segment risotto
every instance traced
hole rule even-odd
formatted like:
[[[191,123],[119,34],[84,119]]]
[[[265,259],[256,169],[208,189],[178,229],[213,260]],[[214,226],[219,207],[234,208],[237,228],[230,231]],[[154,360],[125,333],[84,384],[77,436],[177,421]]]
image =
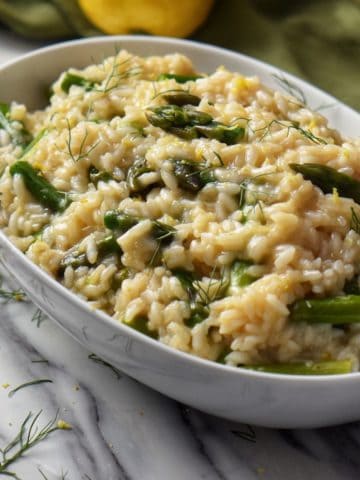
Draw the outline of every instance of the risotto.
[[[359,370],[360,344],[360,290],[358,281],[360,252],[360,141],[346,138],[328,126],[327,120],[318,112],[310,110],[301,98],[267,88],[255,77],[245,77],[221,67],[211,74],[198,73],[188,58],[179,54],[144,58],[122,51],[99,64],[63,73],[52,86],[47,108],[31,113],[21,104],[0,105],[0,228],[27,257],[76,294],[114,319],[181,351],[233,366],[288,373],[343,373]]]

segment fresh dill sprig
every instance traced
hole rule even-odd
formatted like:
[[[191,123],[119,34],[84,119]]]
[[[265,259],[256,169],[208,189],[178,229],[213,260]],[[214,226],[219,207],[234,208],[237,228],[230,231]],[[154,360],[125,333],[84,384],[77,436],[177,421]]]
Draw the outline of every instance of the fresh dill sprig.
[[[49,480],[47,476],[45,474],[40,468],[39,465],[37,468],[39,472],[44,480]],[[66,480],[68,473],[68,471],[65,472],[65,474],[62,470],[61,475],[59,478],[59,480]]]
[[[68,425],[58,419],[58,411],[55,416],[55,417],[42,427],[39,426],[39,419],[42,413],[41,409],[37,414],[29,413],[21,424],[19,432],[15,436],[6,446],[0,449],[0,456],[2,457],[0,461],[0,474],[10,476],[16,479],[20,479],[15,473],[8,470],[8,467],[14,463],[28,451],[36,445],[47,438],[49,435],[58,430],[63,430],[69,428],[64,428],[63,424]]]
[[[360,216],[356,213],[354,208],[352,206],[351,209],[351,214],[350,225],[350,229],[354,230],[356,233],[360,235]]]
[[[68,136],[66,142],[67,148],[67,152],[74,163],[76,163],[85,158],[89,156],[92,151],[97,147],[100,141],[95,142],[92,146],[85,150],[85,144],[88,137],[88,131],[86,127],[85,132],[80,145],[78,154],[73,153],[72,140],[72,130],[68,119],[66,119],[67,124]]]
[[[24,291],[20,289],[9,290],[2,288],[2,287],[4,280],[1,274],[0,275],[0,299],[4,299],[6,303],[10,301],[15,301],[19,302],[27,300],[26,299],[26,295]]]
[[[31,322],[35,322],[37,327],[39,328],[42,322],[43,323],[47,318],[47,316],[38,308],[33,315],[31,319]]]
[[[253,428],[253,427],[247,424],[245,425],[248,431],[232,430],[231,429],[231,433],[236,436],[243,439],[253,443],[256,443],[257,439],[256,437],[256,433]]]
[[[307,102],[306,97],[302,89],[296,85],[284,76],[283,74],[279,73],[277,74],[275,73],[271,75],[274,79],[286,92],[292,96],[302,105],[306,106]]]
[[[97,355],[93,353],[88,356],[89,360],[90,359],[96,363],[97,363],[106,367],[112,370],[112,371],[119,380],[122,376],[122,373],[114,366],[113,365],[97,356]]]
[[[93,90],[95,91],[106,94],[120,86],[122,81],[133,76],[139,75],[142,71],[141,67],[137,66],[131,66],[123,71],[119,71],[120,68],[130,63],[133,59],[133,57],[129,57],[121,62],[117,63],[117,55],[115,55],[113,59],[113,63],[110,71],[105,80],[103,87]]]
[[[267,135],[271,134],[271,130],[274,125],[278,125],[288,130],[287,134],[289,135],[291,129],[297,130],[305,137],[309,140],[316,144],[328,144],[325,140],[315,135],[309,130],[307,130],[299,126],[298,122],[290,122],[290,124],[284,123],[274,118],[269,124],[264,127],[252,131],[255,133],[259,132],[263,132],[263,133],[258,141],[262,141]]]
[[[198,304],[200,304],[205,307],[209,307],[209,304],[220,298],[228,284],[228,279],[225,274],[225,269],[221,270],[219,279],[215,277],[217,269],[218,267],[214,266],[210,275],[210,280],[205,288],[203,286],[200,280],[193,281],[194,287],[197,291],[199,298]],[[215,289],[212,288],[218,283]]]
[[[27,387],[41,384],[46,383],[53,383],[53,381],[49,379],[37,379],[32,381],[24,383],[11,390],[8,394],[9,399],[10,398],[13,397],[15,393],[16,393],[22,389]]]

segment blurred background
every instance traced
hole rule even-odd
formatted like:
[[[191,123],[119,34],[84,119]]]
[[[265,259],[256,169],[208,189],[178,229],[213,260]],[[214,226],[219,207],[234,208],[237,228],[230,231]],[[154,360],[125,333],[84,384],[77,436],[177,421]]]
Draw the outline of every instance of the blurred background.
[[[306,79],[335,96],[355,109],[360,111],[360,0],[151,0],[0,0],[0,53],[4,54],[3,58],[11,58],[12,49],[25,47],[29,49],[62,40],[94,35],[113,34],[142,34],[171,36],[188,38],[228,48],[263,60]]]

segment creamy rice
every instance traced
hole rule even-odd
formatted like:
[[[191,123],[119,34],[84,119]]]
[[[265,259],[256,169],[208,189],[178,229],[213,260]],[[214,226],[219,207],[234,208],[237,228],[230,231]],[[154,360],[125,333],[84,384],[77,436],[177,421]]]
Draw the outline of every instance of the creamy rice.
[[[286,93],[270,90],[255,77],[245,77],[221,67],[211,74],[181,84],[172,78],[158,79],[160,74],[196,75],[189,58],[177,54],[160,57],[140,58],[122,50],[114,57],[80,71],[70,71],[89,82],[64,88],[65,73],[54,83],[49,105],[43,110],[29,113],[24,106],[12,103],[8,117],[13,129],[25,128],[34,137],[42,131],[41,138],[24,154],[21,146],[14,143],[9,132],[0,128],[0,225],[13,243],[29,258],[96,309],[101,309],[118,321],[143,330],[169,346],[208,359],[234,365],[351,359],[354,371],[359,369],[360,329],[356,324],[337,329],[331,325],[295,322],[288,318],[292,303],[300,299],[331,297],[344,294],[344,285],[359,274],[360,237],[351,221],[351,212],[360,209],[354,200],[340,195],[336,190],[327,194],[288,165],[314,163],[331,167],[356,179],[360,179],[360,141],[345,138],[329,127],[325,118]],[[149,122],[155,108],[173,104],[161,94],[178,95],[181,90],[199,98],[200,103],[188,109],[207,113],[213,120],[210,125],[239,128],[240,134],[230,141],[202,136],[194,126],[195,138],[187,138]],[[59,191],[66,192],[70,201],[66,209],[56,211],[34,197],[21,174],[11,173],[9,168],[20,159],[30,164]],[[136,218],[126,231],[105,228],[104,216],[115,210]],[[229,283],[233,265],[245,260],[246,273],[252,282],[242,286]],[[108,255],[101,254],[99,244],[111,234],[117,245]],[[183,159],[194,172],[181,177],[175,167],[184,168]],[[201,185],[185,188],[182,184],[201,177]],[[97,180],[91,180],[90,171],[100,174]],[[210,182],[203,179],[211,173]]]

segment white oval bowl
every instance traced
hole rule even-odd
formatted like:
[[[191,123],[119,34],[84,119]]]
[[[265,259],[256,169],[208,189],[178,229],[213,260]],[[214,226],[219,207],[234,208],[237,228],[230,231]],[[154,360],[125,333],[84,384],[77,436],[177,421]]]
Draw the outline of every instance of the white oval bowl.
[[[360,419],[360,373],[318,377],[293,376],[255,372],[222,365],[195,357],[170,348],[115,321],[102,312],[90,309],[87,303],[62,286],[29,260],[0,232],[0,244],[5,265],[33,301],[38,306],[58,324],[86,347],[134,378],[168,396],[206,412],[237,421],[271,427],[290,428],[303,427],[317,427]],[[279,88],[272,75],[280,72],[305,93],[309,105],[314,108],[331,104],[327,115],[332,126],[340,130],[344,135],[355,136],[360,130],[360,114],[320,90],[297,78],[276,68],[243,55],[203,44],[169,38],[137,36],[118,36],[93,38],[63,43],[35,51],[0,67],[0,83],[1,101],[15,100],[26,104],[29,109],[42,107],[45,88],[55,80],[60,73],[70,67],[82,68],[114,53],[115,48],[125,48],[131,53],[141,55],[162,55],[177,52],[189,56],[198,70],[211,73],[220,65],[247,75],[258,75],[262,82],[273,88]]]

